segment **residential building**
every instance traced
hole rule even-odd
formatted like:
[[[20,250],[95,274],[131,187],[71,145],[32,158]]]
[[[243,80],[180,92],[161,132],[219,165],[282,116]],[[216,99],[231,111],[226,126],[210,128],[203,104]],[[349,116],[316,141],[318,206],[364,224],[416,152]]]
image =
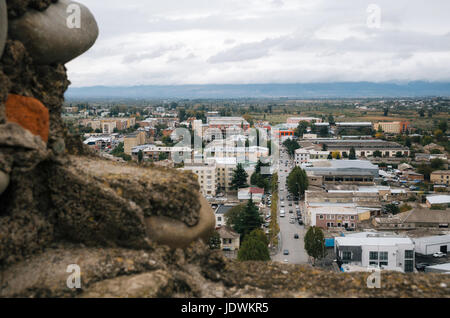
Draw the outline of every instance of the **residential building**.
[[[250,125],[244,118],[240,117],[208,117],[207,119],[207,123],[209,127],[209,129],[217,129],[221,131],[223,136],[226,136],[229,129],[237,128],[240,129],[245,132],[246,131],[250,128]]]
[[[217,157],[213,159],[216,165],[216,179],[217,185],[219,190],[224,191],[227,193],[232,191],[231,186],[232,188],[232,182],[234,171],[237,166],[237,162],[236,158],[217,158]]]
[[[395,122],[380,122],[375,124],[374,126],[374,130],[379,131],[380,127],[383,132],[391,134],[400,134],[404,133],[408,130],[409,124],[408,122],[404,121],[397,121]]]
[[[190,171],[197,175],[197,177],[200,187],[201,193],[205,196],[215,196],[217,188],[216,177],[216,167],[215,163],[209,163],[195,164],[187,164],[179,170]]]
[[[138,146],[132,148],[132,157],[136,158],[139,152],[142,151],[144,155],[144,159],[147,160],[157,161],[161,160],[161,155],[165,159],[169,159],[178,163],[184,162],[185,163],[190,163],[192,160],[192,149],[189,147],[171,147],[159,146],[151,144],[146,144]]]
[[[386,270],[406,272],[414,272],[415,254],[415,249],[413,241],[409,238],[403,237],[389,237],[377,236],[377,234],[367,234],[367,237],[354,236],[356,237],[348,236],[335,238],[335,248],[338,264],[346,264],[368,268],[378,268]]]
[[[430,181],[435,184],[444,185],[450,185],[450,170],[438,170],[440,171],[435,171],[431,173],[430,177]]]
[[[433,236],[417,238],[413,238],[415,246],[416,252],[423,255],[431,255],[438,252],[448,253],[450,249],[450,235],[441,235],[437,236]]]
[[[224,226],[217,230],[220,236],[221,240],[221,249],[225,251],[235,251],[239,250],[240,244],[240,235],[231,229],[231,228]]]
[[[322,160],[327,159],[329,155],[329,151],[318,151],[310,149],[300,148],[295,151],[295,162],[297,166],[308,163],[312,160]]]
[[[133,133],[125,136],[124,139],[124,153],[128,155],[132,155],[132,149],[138,146],[145,145],[147,142],[146,132],[142,130]]]
[[[216,227],[217,228],[227,226],[225,215],[226,213],[234,207],[237,205],[230,205],[224,204],[226,205],[219,205],[215,211]]]

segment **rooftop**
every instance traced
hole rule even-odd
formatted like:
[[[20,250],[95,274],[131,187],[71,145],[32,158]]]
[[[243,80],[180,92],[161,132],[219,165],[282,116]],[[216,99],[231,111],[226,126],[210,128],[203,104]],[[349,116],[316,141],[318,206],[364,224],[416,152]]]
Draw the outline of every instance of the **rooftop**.
[[[413,242],[410,238],[398,237],[337,237],[335,240],[338,245],[355,246],[373,245],[386,246],[394,246],[402,244],[413,244]]]
[[[434,205],[435,204],[450,204],[450,195],[434,195],[430,196],[427,196],[427,200],[430,204]]]
[[[446,243],[450,242],[450,235],[438,235],[436,236],[432,236],[417,238],[413,238],[414,243],[417,244],[423,243],[436,244]]]

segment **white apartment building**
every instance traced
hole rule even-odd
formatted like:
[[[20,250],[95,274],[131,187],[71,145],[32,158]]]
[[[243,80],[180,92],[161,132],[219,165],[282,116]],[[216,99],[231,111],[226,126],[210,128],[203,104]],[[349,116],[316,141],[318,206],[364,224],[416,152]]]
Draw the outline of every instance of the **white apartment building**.
[[[297,149],[295,152],[295,162],[297,166],[300,166],[301,164],[305,164],[311,161],[312,160],[323,160],[328,158],[329,154],[329,152],[325,151],[320,151],[312,150],[301,148],[302,149]]]

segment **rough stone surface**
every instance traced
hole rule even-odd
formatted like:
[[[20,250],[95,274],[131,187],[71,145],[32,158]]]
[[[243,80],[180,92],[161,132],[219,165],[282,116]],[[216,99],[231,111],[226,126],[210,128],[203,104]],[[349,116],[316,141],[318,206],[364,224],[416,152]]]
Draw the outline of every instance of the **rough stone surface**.
[[[0,58],[1,58],[6,41],[7,35],[8,20],[7,19],[7,10],[5,0],[0,0]]]
[[[27,97],[11,94],[10,94],[6,102],[6,117],[8,121],[17,123],[34,134],[34,135],[38,135],[46,142],[48,141],[49,131],[49,111],[43,104],[36,99],[31,97]]]
[[[4,172],[0,170],[0,195],[5,191],[8,186],[10,181],[9,174],[7,174]]]
[[[60,0],[56,4],[52,4],[44,11],[27,11],[23,16],[9,21],[9,34],[12,39],[21,41],[25,46],[33,59],[34,63],[42,65],[58,64],[59,63],[64,64],[77,57],[89,49],[95,43],[99,32],[97,24],[91,12],[83,5],[74,1]],[[70,4],[75,4],[79,6],[81,16],[80,23],[80,27],[68,27],[68,16],[67,9]]]
[[[314,297],[363,298],[386,297],[450,297],[450,276],[429,273],[413,274],[404,274],[396,272],[382,272],[381,289],[369,289],[366,282],[369,273],[336,273],[319,270],[309,266],[290,265],[270,262],[238,262],[227,259],[218,251],[209,251],[203,243],[198,242],[183,250],[172,250],[158,246],[145,250],[111,249],[88,248],[78,245],[60,244],[47,249],[41,254],[30,257],[11,268],[0,272],[0,297],[112,297],[116,298],[129,297],[206,297],[211,298],[276,297],[307,298]],[[67,267],[70,263],[80,265],[81,275],[81,289],[68,289],[67,280],[72,273],[67,273]]]
[[[7,5],[8,9],[8,14],[9,18],[16,18],[22,16],[27,10],[32,9],[42,11],[46,9],[51,3],[55,3],[59,0],[6,0]]]

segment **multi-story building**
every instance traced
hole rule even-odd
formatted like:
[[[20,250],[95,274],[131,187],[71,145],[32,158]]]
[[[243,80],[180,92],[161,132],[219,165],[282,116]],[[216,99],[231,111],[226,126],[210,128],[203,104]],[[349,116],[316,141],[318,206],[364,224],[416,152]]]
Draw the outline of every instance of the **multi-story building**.
[[[137,132],[127,135],[124,138],[124,153],[128,155],[132,155],[132,149],[136,147],[141,145],[145,145],[147,143],[147,139],[146,132],[144,131],[137,131]]]
[[[217,185],[220,190],[227,192],[231,191],[233,175],[235,168],[236,170],[237,162],[236,158],[214,158],[216,166],[216,175]]]
[[[190,171],[197,175],[200,187],[201,193],[205,196],[215,196],[217,188],[216,177],[216,167],[215,163],[211,162],[200,164],[187,164],[180,170]]]
[[[393,134],[399,134],[403,133],[407,131],[409,126],[409,123],[404,121],[399,121],[395,122],[381,122],[374,124],[374,129],[377,131],[381,130],[386,133]]]
[[[207,119],[207,123],[209,127],[209,129],[214,130],[212,129],[217,129],[221,131],[223,136],[226,136],[227,132],[227,130],[230,131],[230,129],[234,129],[236,128],[241,129],[245,132],[246,131],[250,128],[250,125],[244,118],[240,117],[208,117]]]
[[[132,148],[132,154],[131,152],[133,158],[137,158],[139,151],[143,151],[144,159],[149,159],[155,161],[161,160],[160,159],[163,154],[165,158],[176,162],[174,163],[179,163],[183,162],[187,163],[192,161],[192,149],[189,147],[169,147],[159,146],[151,144],[145,144]]]
[[[316,143],[325,144],[329,152],[340,152],[341,157],[345,157],[349,156],[351,148],[354,148],[357,157],[367,157],[372,156],[378,151],[381,156],[387,158],[392,157],[396,157],[398,152],[403,156],[409,156],[410,152],[409,148],[394,142],[390,142],[382,140],[327,140],[323,139],[315,141]]]
[[[338,263],[343,265],[343,271],[349,265],[365,268],[371,268],[375,267],[380,269],[405,272],[414,272],[415,254],[415,247],[413,242],[410,238],[389,236],[378,236],[372,233],[362,233],[354,236],[350,235],[335,238],[335,250]]]
[[[318,160],[327,159],[329,155],[329,152],[325,151],[319,151],[301,148],[295,151],[295,162],[297,166],[310,162],[312,160]]]
[[[251,162],[256,163],[260,158],[264,158],[269,156],[269,149],[266,147],[250,146],[250,147],[220,146],[209,146],[204,150],[205,158],[236,158],[237,162],[241,163],[246,162]]]
[[[430,181],[435,184],[446,185],[450,185],[450,170],[438,170],[440,171],[435,171],[431,173],[430,177]]]

